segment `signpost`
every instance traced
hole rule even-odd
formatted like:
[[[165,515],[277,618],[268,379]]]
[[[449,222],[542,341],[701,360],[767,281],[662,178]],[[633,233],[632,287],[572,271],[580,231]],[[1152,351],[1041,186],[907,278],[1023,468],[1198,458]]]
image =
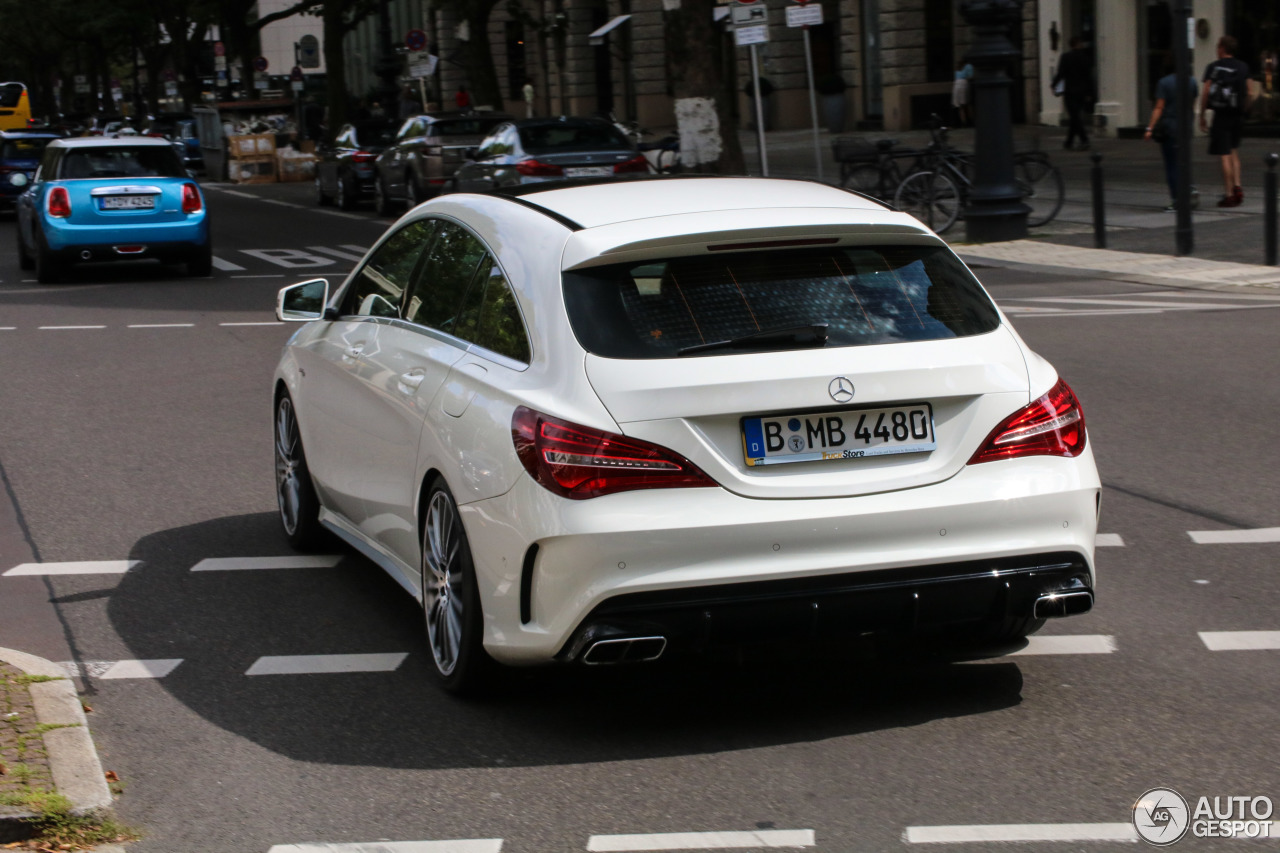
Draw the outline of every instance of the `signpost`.
[[[259,56],[253,60],[252,65],[255,72],[264,73],[269,69],[269,62],[265,57]]]
[[[762,176],[768,177],[767,153],[765,144],[763,106],[759,83],[759,66],[756,44],[768,42],[768,11],[766,3],[753,0],[740,0],[731,10],[731,20],[734,26],[735,44],[739,46],[750,46],[751,69],[758,145]]]
[[[802,27],[813,132],[813,142],[817,179],[823,180],[823,168],[819,138],[819,128],[815,85],[809,27],[823,23],[823,11],[820,3],[810,3],[806,0],[793,0],[797,5],[786,7],[786,21],[789,28]]]
[[[422,29],[410,29],[405,38],[405,45],[409,51],[419,52],[424,50],[427,45],[427,35]]]

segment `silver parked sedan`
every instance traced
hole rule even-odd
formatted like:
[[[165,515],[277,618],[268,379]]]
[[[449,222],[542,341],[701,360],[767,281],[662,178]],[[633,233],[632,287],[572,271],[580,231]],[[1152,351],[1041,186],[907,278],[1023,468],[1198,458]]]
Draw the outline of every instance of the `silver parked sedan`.
[[[651,172],[648,161],[628,139],[611,124],[597,119],[562,117],[557,119],[536,119],[512,121],[499,126],[482,142],[473,159],[460,167],[455,175],[455,190],[470,192],[569,178],[596,178]]]

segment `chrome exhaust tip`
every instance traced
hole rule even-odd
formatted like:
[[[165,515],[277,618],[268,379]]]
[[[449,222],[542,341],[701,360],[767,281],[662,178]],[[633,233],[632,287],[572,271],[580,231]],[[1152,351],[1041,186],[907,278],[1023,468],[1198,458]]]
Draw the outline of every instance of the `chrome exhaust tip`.
[[[613,664],[647,662],[656,660],[664,653],[667,642],[664,636],[643,636],[606,639],[592,643],[580,659],[585,665],[609,665]]]
[[[87,250],[82,250],[79,257],[83,260],[89,260],[92,256],[91,251]]]
[[[1033,612],[1034,618],[1057,618],[1081,614],[1088,612],[1093,608],[1093,594],[1089,591],[1068,591],[1051,593],[1040,596],[1035,602]]]

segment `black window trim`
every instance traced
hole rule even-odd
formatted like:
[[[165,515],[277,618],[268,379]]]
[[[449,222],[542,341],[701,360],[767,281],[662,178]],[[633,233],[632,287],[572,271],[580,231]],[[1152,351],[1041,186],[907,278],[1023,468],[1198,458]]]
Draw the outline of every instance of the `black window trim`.
[[[511,358],[437,328],[409,321],[400,316],[393,318],[370,315],[340,315],[338,319],[345,322],[375,322],[421,334],[455,346],[467,353],[473,353],[506,368],[522,372],[530,366],[536,355],[533,337],[517,293],[497,254],[483,238],[464,222],[450,215],[433,213],[404,224],[403,229],[415,223],[431,220],[450,222],[457,225],[476,239],[484,248],[512,292],[524,335],[529,345],[530,358],[528,363]],[[348,291],[375,251],[387,242],[394,232],[389,231],[370,252],[367,259],[350,274],[330,302],[336,306],[342,306]],[[414,280],[426,262],[430,246],[415,264],[411,276]],[[402,316],[411,287],[405,287],[398,310]]]

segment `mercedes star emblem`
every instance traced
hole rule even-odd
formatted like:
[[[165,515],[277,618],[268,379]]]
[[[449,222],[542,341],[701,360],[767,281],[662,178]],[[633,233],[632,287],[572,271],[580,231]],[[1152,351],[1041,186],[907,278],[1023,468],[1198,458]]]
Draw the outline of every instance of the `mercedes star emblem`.
[[[846,403],[853,399],[855,391],[852,382],[845,377],[841,376],[834,379],[830,382],[828,390],[832,399],[839,403]]]

